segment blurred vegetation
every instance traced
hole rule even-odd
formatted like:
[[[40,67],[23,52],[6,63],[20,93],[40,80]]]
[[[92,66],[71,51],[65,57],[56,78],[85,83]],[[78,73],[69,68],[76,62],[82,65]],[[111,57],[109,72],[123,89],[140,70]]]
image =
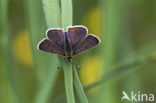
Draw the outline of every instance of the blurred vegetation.
[[[42,52],[37,50],[37,45],[39,41],[46,37],[45,34],[46,29],[51,27],[56,28],[65,28],[69,25],[85,25],[88,29],[89,33],[97,35],[101,40],[101,44],[91,50],[81,53],[73,58],[77,65],[80,65],[80,70],[77,70],[89,103],[121,103],[122,92],[123,90],[129,93],[132,91],[144,93],[151,93],[156,95],[156,80],[155,82],[156,74],[156,7],[156,0],[131,0],[127,1],[123,0],[73,0],[71,6],[67,7],[66,2],[57,0],[0,0],[0,103],[67,103],[64,77],[63,70],[58,70],[57,68],[60,63],[57,56],[52,54]],[[83,92],[81,85],[79,85],[74,87],[75,101],[77,103],[82,103],[79,101],[85,101]],[[75,83],[79,84],[78,77],[75,76],[77,81]],[[63,5],[59,5],[61,1],[63,2]],[[122,102],[130,103],[126,100]],[[76,81],[74,77],[72,81]],[[69,10],[72,6],[72,10]],[[73,14],[70,12],[73,11]]]

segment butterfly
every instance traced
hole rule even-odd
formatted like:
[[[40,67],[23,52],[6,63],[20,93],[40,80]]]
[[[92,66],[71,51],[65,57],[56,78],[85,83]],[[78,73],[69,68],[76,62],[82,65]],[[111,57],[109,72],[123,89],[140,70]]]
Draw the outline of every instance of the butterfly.
[[[88,29],[84,26],[69,26],[68,28],[67,26],[67,31],[65,31],[62,29],[55,28],[51,28],[46,31],[47,38],[44,38],[38,45],[38,49],[42,51],[51,53],[60,55],[65,57],[65,59],[71,61],[73,56],[74,56],[93,47],[100,43],[100,39],[94,35],[92,34],[88,34]]]

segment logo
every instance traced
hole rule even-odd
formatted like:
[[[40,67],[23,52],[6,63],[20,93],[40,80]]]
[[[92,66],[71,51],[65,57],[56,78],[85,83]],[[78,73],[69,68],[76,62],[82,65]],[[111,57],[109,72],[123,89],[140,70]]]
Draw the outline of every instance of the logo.
[[[126,100],[130,101],[134,101],[138,102],[136,101],[141,102],[145,101],[144,102],[146,101],[149,102],[153,102],[155,98],[154,99],[154,94],[144,94],[139,91],[136,93],[133,91],[130,92],[130,95],[129,95],[124,91],[122,91],[123,95],[123,98],[122,96],[121,101]]]

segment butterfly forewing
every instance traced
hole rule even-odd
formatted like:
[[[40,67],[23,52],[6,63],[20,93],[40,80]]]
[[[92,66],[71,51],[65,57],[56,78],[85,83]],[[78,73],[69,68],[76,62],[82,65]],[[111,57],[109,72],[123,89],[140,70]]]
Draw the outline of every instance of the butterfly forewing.
[[[86,37],[87,32],[87,28],[82,26],[74,26],[72,27],[68,27],[68,31],[67,31],[68,33],[68,37],[70,42],[72,46],[73,49],[76,45],[78,45],[79,42]]]
[[[46,39],[44,39],[39,43],[38,48],[39,49],[42,51],[48,52],[50,53],[57,54],[70,58],[75,55],[80,53],[81,52],[85,51],[99,44],[100,40],[95,36],[90,34],[91,35],[87,35],[88,31],[86,27],[82,26],[70,26],[66,32],[65,32],[61,29],[48,29],[46,33],[48,38]]]
[[[65,40],[65,38],[63,30],[59,29],[51,29],[47,30],[47,36],[49,39],[50,40],[55,44],[61,49],[64,50],[65,46],[64,48]]]
[[[82,40],[80,44],[76,46],[76,48],[74,50],[74,55],[75,55],[83,51],[88,50],[88,49],[93,47],[97,45],[97,43],[98,45],[100,41],[97,37],[90,34],[91,35],[89,35],[83,40]]]
[[[59,48],[53,43],[49,40],[48,39],[44,39],[39,43],[38,48],[39,50],[51,53],[56,54],[58,54],[64,56],[64,55],[63,51]]]

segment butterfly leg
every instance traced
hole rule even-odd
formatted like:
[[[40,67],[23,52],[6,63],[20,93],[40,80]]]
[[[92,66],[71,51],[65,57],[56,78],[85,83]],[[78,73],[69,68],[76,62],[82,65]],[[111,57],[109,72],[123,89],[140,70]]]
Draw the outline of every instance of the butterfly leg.
[[[60,65],[58,65],[58,70],[61,70],[62,68],[62,66]]]
[[[68,61],[72,61],[72,59],[73,61],[72,56],[68,56],[64,58],[64,59]]]
[[[77,65],[75,64],[76,69],[80,70],[80,65]]]
[[[80,66],[77,62],[73,61],[73,66],[74,64],[75,68],[80,70]]]

